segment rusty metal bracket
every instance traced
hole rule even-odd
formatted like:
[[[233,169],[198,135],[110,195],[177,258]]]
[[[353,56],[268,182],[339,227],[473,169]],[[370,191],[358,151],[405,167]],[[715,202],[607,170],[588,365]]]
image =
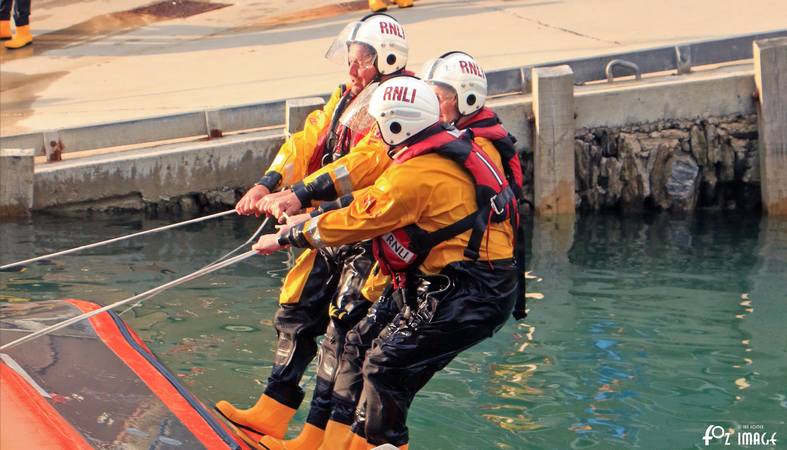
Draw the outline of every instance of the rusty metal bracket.
[[[60,137],[59,129],[43,132],[44,144],[44,151],[47,157],[47,162],[54,162],[62,160],[62,154],[65,147]]]
[[[206,131],[209,139],[219,138],[223,136],[221,115],[221,111],[217,109],[213,110],[206,110],[205,115]]]

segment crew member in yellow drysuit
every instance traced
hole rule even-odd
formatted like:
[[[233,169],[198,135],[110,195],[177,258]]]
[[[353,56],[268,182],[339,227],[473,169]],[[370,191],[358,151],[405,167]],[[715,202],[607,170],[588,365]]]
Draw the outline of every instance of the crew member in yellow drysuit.
[[[289,442],[288,448],[313,448],[319,445],[330,411],[329,405],[333,382],[333,370],[343,347],[344,333],[365,314],[370,302],[359,293],[372,267],[368,243],[305,251],[285,279],[275,320],[279,340],[273,368],[264,392],[252,408],[241,410],[223,400],[215,405],[218,411],[237,426],[249,428],[271,439],[283,439],[288,424],[304,397],[299,382],[306,368],[317,352],[316,338],[326,332],[318,370],[318,383],[307,424],[300,436]],[[356,106],[356,98],[372,83],[403,72],[408,50],[401,26],[392,17],[376,13],[347,26],[336,42],[339,56],[349,64],[351,83],[348,88],[338,87],[324,108],[309,115],[303,131],[295,134],[282,146],[268,172],[235,206],[239,214],[260,214],[266,211],[266,203],[280,194],[270,194],[277,187],[289,185],[356,148],[369,152],[368,147],[383,147],[383,143],[373,130],[352,128],[341,123],[340,119],[347,110]],[[329,327],[329,309],[332,313]]]

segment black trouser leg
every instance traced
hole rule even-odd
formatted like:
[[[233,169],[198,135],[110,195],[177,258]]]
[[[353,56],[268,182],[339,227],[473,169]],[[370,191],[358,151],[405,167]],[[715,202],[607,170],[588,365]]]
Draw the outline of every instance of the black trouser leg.
[[[367,355],[363,368],[365,405],[365,433],[367,441],[375,446],[388,443],[398,446],[408,443],[407,412],[416,393],[440,370],[462,351],[493,335],[505,322],[513,308],[516,288],[516,275],[512,260],[498,263],[496,270],[490,270],[486,262],[462,262],[449,265],[443,272],[453,286],[442,292],[423,292],[416,310],[396,318],[392,324],[373,344]]]
[[[330,310],[331,322],[320,346],[318,364],[316,385],[307,422],[319,428],[325,428],[330,416],[332,407],[332,398],[337,371],[342,355],[348,331],[364,318],[371,304],[360,292],[369,275],[373,263],[368,242],[344,247],[339,254],[339,261],[342,266],[337,295],[332,302]]]
[[[14,5],[14,22],[17,27],[24,26],[29,24],[30,8],[31,0],[15,0]]]
[[[341,354],[340,350],[344,343],[345,333],[336,329],[334,323],[330,323],[325,337],[320,345],[318,359],[317,378],[314,392],[306,422],[320,428],[324,429],[329,419],[331,410],[331,394],[333,390],[336,370],[338,363],[338,359]]]
[[[280,305],[274,319],[274,324],[278,334],[278,343],[273,367],[264,393],[285,405],[297,409],[304,397],[304,393],[299,384],[307,367],[317,353],[316,338],[324,334],[328,324],[328,310],[330,299],[336,288],[338,281],[333,263],[323,252],[319,252],[313,262],[298,302]]]
[[[12,4],[12,0],[0,0],[0,20],[6,21],[10,20],[11,14]]]
[[[366,316],[348,333],[345,341],[344,350],[338,370],[332,398],[333,408],[331,415],[332,420],[349,425],[353,423],[355,416],[355,411],[362,393],[363,381],[362,367],[367,352],[373,341],[393,319],[400,310],[391,295],[383,295],[371,308]]]

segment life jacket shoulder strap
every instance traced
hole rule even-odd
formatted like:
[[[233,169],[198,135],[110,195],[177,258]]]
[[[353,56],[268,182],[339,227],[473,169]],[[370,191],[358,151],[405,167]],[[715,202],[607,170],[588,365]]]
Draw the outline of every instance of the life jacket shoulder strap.
[[[503,165],[505,175],[517,199],[520,200],[523,198],[522,186],[524,181],[522,166],[520,155],[516,150],[515,145],[516,139],[501,126],[499,122],[488,126],[482,126],[484,122],[490,121],[491,119],[472,123],[468,129],[473,135],[485,138],[490,140],[500,155]]]
[[[401,163],[413,158],[419,156],[436,151],[441,148],[447,146],[468,145],[466,144],[456,143],[462,135],[458,130],[452,129],[441,131],[429,137],[398,152],[394,157],[394,162]]]
[[[350,103],[353,97],[350,90],[344,84],[340,84],[338,88],[341,93],[341,97],[333,112],[329,126],[322,130],[318,138],[314,152],[313,152],[308,165],[308,174],[317,170],[322,166],[329,162],[328,158],[332,156],[335,147],[337,143],[338,135],[339,118]]]

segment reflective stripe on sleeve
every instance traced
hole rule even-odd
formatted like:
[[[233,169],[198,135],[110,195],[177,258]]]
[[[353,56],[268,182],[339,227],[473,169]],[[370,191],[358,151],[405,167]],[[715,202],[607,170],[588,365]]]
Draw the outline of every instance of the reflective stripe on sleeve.
[[[353,189],[352,183],[350,179],[350,175],[348,169],[343,165],[336,168],[333,172],[335,178],[334,180],[335,188],[339,197],[345,195],[352,193]]]
[[[319,230],[317,224],[319,217],[308,220],[304,227],[304,236],[314,248],[318,248],[324,246],[321,240]]]

